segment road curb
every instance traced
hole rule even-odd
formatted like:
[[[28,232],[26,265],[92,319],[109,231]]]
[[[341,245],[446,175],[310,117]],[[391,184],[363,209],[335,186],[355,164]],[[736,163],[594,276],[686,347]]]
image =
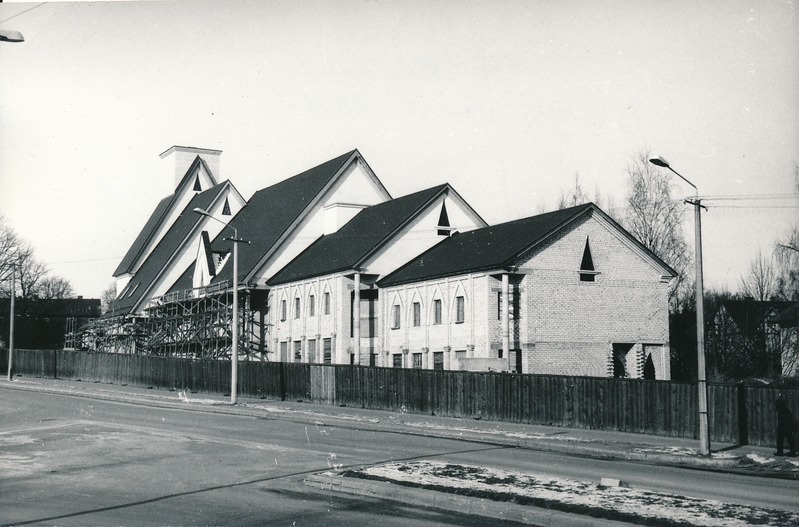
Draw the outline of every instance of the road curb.
[[[788,472],[747,470],[735,466],[743,456],[718,459],[687,455],[674,455],[652,452],[636,452],[629,449],[651,446],[643,442],[639,444],[619,443],[615,447],[613,441],[593,441],[603,446],[597,446],[589,440],[564,441],[548,439],[544,437],[534,439],[496,433],[487,433],[481,430],[453,432],[445,428],[434,429],[408,425],[404,418],[412,419],[411,415],[395,420],[390,418],[370,419],[364,422],[369,426],[383,431],[521,448],[528,450],[568,455],[607,461],[615,460],[685,469],[711,471],[756,477],[795,480],[799,478],[799,474]],[[318,412],[311,415],[293,409],[277,413],[258,406],[267,404],[278,405],[284,401],[242,400],[239,405],[233,405],[212,394],[190,395],[197,399],[184,401],[177,398],[176,392],[159,390],[150,391],[140,387],[131,387],[143,393],[130,392],[114,393],[111,389],[91,388],[96,385],[105,387],[104,383],[78,383],[86,386],[80,388],[47,386],[34,383],[0,383],[0,387],[118,402],[211,413],[221,413],[270,418],[309,421],[326,426],[357,426],[361,421],[342,421],[333,413]],[[109,385],[119,390],[125,387],[118,385]],[[211,402],[199,403],[202,397]],[[572,430],[576,435],[580,430]]]
[[[304,481],[305,485],[320,490],[387,500],[429,508],[454,512],[462,514],[535,525],[543,527],[567,525],[571,527],[618,527],[629,526],[629,523],[592,517],[508,502],[498,501],[406,486],[400,486],[386,482],[349,478],[328,472],[307,476]]]

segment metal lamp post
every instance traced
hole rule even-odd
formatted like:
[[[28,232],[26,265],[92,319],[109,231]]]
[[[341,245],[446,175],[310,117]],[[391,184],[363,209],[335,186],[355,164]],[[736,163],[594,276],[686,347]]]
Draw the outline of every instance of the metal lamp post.
[[[14,30],[8,30],[0,29],[0,42],[14,42],[12,43],[24,42],[24,38],[22,34],[18,31]]]
[[[654,165],[668,169],[694,188],[695,196],[693,200],[686,199],[685,202],[693,205],[695,214],[696,278],[695,279],[697,339],[697,375],[700,455],[710,455],[710,449],[708,419],[707,390],[705,363],[704,334],[703,289],[703,274],[701,228],[701,201],[699,197],[697,187],[683,176],[673,169],[667,161],[661,157],[648,159]]]
[[[233,238],[227,238],[233,242],[233,310],[231,334],[232,339],[231,362],[231,391],[230,400],[231,404],[236,404],[237,400],[237,380],[238,358],[238,334],[239,326],[238,291],[238,243],[245,241],[238,238],[237,229],[229,224],[217,219],[205,210],[198,207],[192,210],[196,213],[210,218],[233,230],[234,234]]]

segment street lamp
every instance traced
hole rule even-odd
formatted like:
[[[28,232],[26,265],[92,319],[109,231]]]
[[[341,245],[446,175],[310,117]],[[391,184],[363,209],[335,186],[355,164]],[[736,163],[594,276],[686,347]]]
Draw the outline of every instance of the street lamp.
[[[22,34],[18,31],[12,30],[8,30],[0,29],[0,42],[24,42],[24,38]]]
[[[239,327],[238,284],[238,252],[237,243],[241,242],[250,243],[238,238],[237,229],[228,223],[226,223],[213,216],[204,209],[198,207],[193,209],[193,212],[210,218],[233,230],[234,238],[226,238],[233,242],[233,310],[231,334],[232,338],[231,361],[231,404],[236,404],[237,400],[237,380],[238,358],[238,331]]]
[[[696,186],[672,168],[668,162],[662,157],[648,159],[654,165],[668,169],[694,188],[695,196],[693,200],[686,199],[685,202],[694,205],[695,217],[696,275],[695,280],[696,295],[697,375],[699,426],[700,455],[710,455],[710,450],[708,420],[707,391],[705,365],[704,334],[703,289],[702,245],[701,236],[701,200],[698,195],[698,190]]]

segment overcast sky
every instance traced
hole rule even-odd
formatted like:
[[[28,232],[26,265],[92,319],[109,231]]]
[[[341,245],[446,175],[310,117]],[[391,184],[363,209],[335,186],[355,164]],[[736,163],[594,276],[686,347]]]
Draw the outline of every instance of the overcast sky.
[[[793,193],[793,166],[799,159],[799,25],[793,1],[551,1],[501,2],[351,1],[102,2],[0,4],[0,28],[22,31],[25,43],[0,43],[0,212],[55,273],[71,280],[78,294],[95,297],[112,282],[111,274],[158,201],[173,192],[173,179],[163,174],[159,154],[174,144],[222,150],[220,179],[230,179],[246,199],[255,191],[357,147],[394,197],[448,181],[491,224],[552,210],[578,174],[584,191],[623,204],[626,166],[642,147],[664,157],[705,196],[783,195]],[[734,289],[758,249],[768,250],[799,215],[799,199],[709,201],[703,225],[706,286]],[[687,198],[694,190],[675,179],[674,196]],[[686,235],[693,241],[692,211],[687,209]]]

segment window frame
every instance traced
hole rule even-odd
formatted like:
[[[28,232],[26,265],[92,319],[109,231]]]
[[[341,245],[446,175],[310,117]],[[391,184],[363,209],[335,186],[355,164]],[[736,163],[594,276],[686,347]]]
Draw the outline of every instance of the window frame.
[[[392,304],[391,321],[391,330],[401,329],[401,306],[398,304]]]

